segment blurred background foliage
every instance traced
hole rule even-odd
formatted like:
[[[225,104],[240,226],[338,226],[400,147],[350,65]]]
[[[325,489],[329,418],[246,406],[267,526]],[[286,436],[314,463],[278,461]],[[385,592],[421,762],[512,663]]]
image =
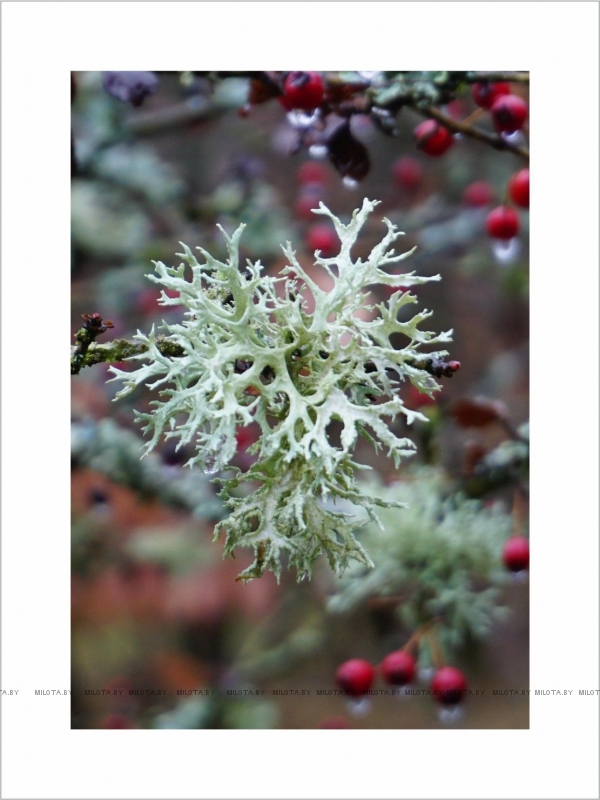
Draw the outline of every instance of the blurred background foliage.
[[[160,72],[155,90],[135,107],[105,92],[101,72],[73,73],[72,280],[72,334],[80,328],[82,314],[98,312],[115,326],[101,341],[177,320],[177,309],[159,307],[157,289],[145,277],[156,259],[174,265],[180,241],[224,256],[216,222],[231,230],[244,221],[243,256],[260,260],[274,274],[285,264],[279,245],[290,239],[304,265],[320,240],[308,209],[322,202],[344,219],[367,197],[381,201],[376,217],[387,216],[406,232],[402,247],[419,246],[409,265],[420,275],[442,274],[442,281],[417,288],[420,306],[433,309],[435,330],[455,329],[450,352],[462,367],[433,402],[406,389],[405,403],[421,409],[431,421],[406,431],[419,447],[410,470],[428,468],[487,505],[496,502],[510,515],[516,487],[524,482],[523,455],[513,432],[528,419],[528,214],[520,209],[521,232],[510,247],[487,236],[484,223],[491,208],[505,202],[508,179],[525,164],[518,156],[463,136],[440,158],[429,157],[415,149],[413,130],[423,117],[406,107],[396,117],[397,136],[386,136],[367,114],[351,117],[351,134],[368,149],[370,170],[359,183],[342,179],[319,144],[299,143],[298,127],[276,99],[248,106],[248,78]],[[207,476],[181,467],[187,455],[164,442],[156,453],[140,462],[141,435],[133,422],[133,409],[148,410],[149,391],[112,405],[115,384],[107,384],[108,365],[100,364],[75,375],[72,382],[73,445],[72,726],[78,728],[234,728],[347,726],[367,728],[433,728],[441,724],[428,697],[373,698],[369,715],[354,717],[341,696],[316,697],[316,689],[334,688],[335,669],[344,659],[359,657],[378,663],[386,653],[403,645],[413,632],[400,607],[366,599],[341,613],[331,613],[327,602],[345,586],[323,565],[312,582],[298,584],[287,574],[278,587],[270,574],[245,586],[234,581],[245,562],[221,559],[222,543],[212,541],[213,527],[224,511]],[[528,594],[526,582],[503,582],[498,601],[512,613],[494,622],[486,638],[462,637],[450,659],[464,669],[473,688],[487,689],[485,699],[471,699],[459,727],[528,728],[528,699],[520,697],[491,697],[491,689],[528,688]],[[363,442],[357,459],[374,466],[381,487],[402,480],[404,475]],[[442,110],[463,120],[477,109],[466,86]],[[481,396],[501,403],[502,413],[480,422],[469,403]],[[240,430],[237,465],[247,466],[254,431]],[[222,698],[226,688],[266,690],[261,697]],[[374,221],[362,245],[366,253],[381,236],[381,225]],[[271,695],[277,689],[313,689],[309,697]],[[472,183],[485,182],[484,203],[474,205]],[[85,695],[85,690],[123,689],[122,695]],[[129,689],[167,690],[165,695],[129,694]],[[175,694],[216,689],[214,696]],[[527,100],[527,85],[519,84],[513,90]],[[514,528],[523,533],[523,511]],[[329,115],[327,129],[342,121]]]

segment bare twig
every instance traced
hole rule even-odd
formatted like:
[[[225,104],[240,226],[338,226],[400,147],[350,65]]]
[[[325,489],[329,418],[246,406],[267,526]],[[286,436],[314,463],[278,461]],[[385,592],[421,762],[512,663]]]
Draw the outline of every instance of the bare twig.
[[[109,320],[103,320],[99,313],[96,312],[90,315],[86,314],[82,315],[84,323],[75,336],[77,343],[73,349],[71,357],[71,374],[77,374],[83,366],[89,349],[93,344],[96,338],[110,328],[114,327],[113,323]]]
[[[81,369],[100,363],[119,363],[135,355],[140,355],[147,351],[146,344],[123,339],[118,339],[102,344],[90,344],[83,353],[77,353],[75,348],[71,357],[71,374],[78,374]],[[184,355],[184,350],[180,346],[168,341],[163,336],[158,336],[156,340],[156,346],[163,355],[170,357],[180,357]]]
[[[434,119],[454,133],[459,133],[486,143],[498,150],[506,150],[515,154],[528,161],[529,159],[529,150],[524,147],[510,143],[500,136],[486,132],[467,124],[455,120],[441,112],[436,108],[430,106],[424,109],[414,108],[424,116]]]

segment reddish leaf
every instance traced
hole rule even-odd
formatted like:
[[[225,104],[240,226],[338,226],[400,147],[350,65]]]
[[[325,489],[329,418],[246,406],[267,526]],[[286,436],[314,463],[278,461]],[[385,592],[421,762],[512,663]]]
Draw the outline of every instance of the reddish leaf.
[[[506,416],[506,410],[504,404],[500,402],[488,400],[481,398],[463,398],[454,402],[450,408],[450,413],[454,418],[458,424],[464,427],[482,427],[505,418]]]

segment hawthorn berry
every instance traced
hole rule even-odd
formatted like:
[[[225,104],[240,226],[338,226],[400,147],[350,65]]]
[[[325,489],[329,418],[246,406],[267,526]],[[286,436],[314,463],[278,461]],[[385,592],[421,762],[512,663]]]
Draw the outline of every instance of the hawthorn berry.
[[[349,694],[355,697],[359,697],[367,692],[370,688],[373,682],[375,675],[375,669],[368,661],[361,659],[350,659],[339,666],[336,672],[336,681],[339,686]]]
[[[510,88],[508,84],[504,82],[478,82],[473,84],[472,89],[472,94],[474,102],[480,107],[489,109],[499,97],[510,94]]]
[[[238,450],[245,451],[258,440],[260,434],[260,430],[256,424],[253,423],[249,425],[240,425],[236,430],[236,441]]]
[[[436,399],[426,394],[419,391],[412,383],[408,390],[407,401],[408,404],[418,409],[428,406],[432,406],[436,404]]]
[[[311,192],[307,193],[303,193],[298,196],[294,207],[296,215],[300,219],[309,221],[314,219],[313,209],[318,208],[320,198]]]
[[[300,165],[297,171],[297,180],[301,185],[310,184],[322,184],[327,182],[328,176],[327,168],[322,163],[311,160]]]
[[[515,95],[506,95],[496,99],[491,108],[491,113],[497,132],[513,133],[521,129],[528,115],[528,109],[527,105],[523,99]]]
[[[416,673],[416,662],[413,656],[409,653],[403,650],[399,650],[391,653],[386,656],[381,663],[380,667],[382,675],[385,681],[390,684],[402,686],[412,682]]]
[[[292,108],[304,110],[314,110],[322,104],[324,96],[324,88],[321,76],[316,72],[291,72],[285,79],[283,90],[286,103]]]
[[[326,258],[334,256],[339,250],[340,242],[333,229],[325,223],[318,223],[310,227],[306,234],[306,242],[308,249],[312,252],[319,250],[322,256]]]
[[[484,181],[476,181],[465,188],[463,195],[463,202],[467,205],[473,207],[482,207],[491,203],[494,198],[494,191],[490,184]]]
[[[456,98],[447,103],[446,108],[448,114],[452,119],[459,120],[466,116],[467,112],[467,106],[464,100]]]
[[[508,186],[509,196],[515,204],[523,208],[529,208],[529,168],[524,168],[511,177]]]
[[[286,112],[292,111],[293,107],[291,102],[285,94],[279,94],[277,98],[279,102]]]
[[[393,168],[393,176],[396,184],[401,188],[410,191],[415,191],[421,184],[423,177],[423,170],[419,162],[410,156],[406,156],[401,158],[394,163]]]
[[[417,147],[423,152],[431,156],[439,156],[446,152],[452,145],[454,141],[453,137],[448,129],[433,119],[428,119],[421,123],[414,129],[413,133],[416,139]]]
[[[529,543],[526,538],[519,536],[513,536],[505,542],[503,550],[503,562],[506,568],[512,572],[519,572],[528,569],[529,565]]]
[[[519,233],[519,218],[517,212],[512,208],[505,206],[499,206],[491,211],[486,220],[486,229],[489,236],[496,239],[509,240],[514,238]]]
[[[460,702],[467,690],[467,682],[463,673],[459,670],[450,666],[444,666],[436,671],[432,680],[430,688],[434,694],[436,700],[443,705],[455,705]]]

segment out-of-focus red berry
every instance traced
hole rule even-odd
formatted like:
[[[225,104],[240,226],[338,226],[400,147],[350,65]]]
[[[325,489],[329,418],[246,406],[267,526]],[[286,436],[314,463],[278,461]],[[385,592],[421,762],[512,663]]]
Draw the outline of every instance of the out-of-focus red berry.
[[[529,208],[529,194],[530,188],[529,173],[529,169],[525,168],[513,175],[509,181],[508,188],[509,196],[515,204],[523,208]]]
[[[530,554],[529,543],[526,538],[519,536],[514,536],[507,540],[504,545],[503,552],[503,562],[506,568],[512,572],[519,572],[528,569]]]
[[[410,407],[420,408],[435,405],[436,400],[428,395],[420,392],[415,386],[411,385],[408,390],[407,403]]]
[[[236,439],[238,450],[242,452],[246,450],[254,443],[258,440],[260,433],[260,429],[258,425],[254,423],[246,426],[239,426],[236,431]]]
[[[423,179],[423,169],[420,163],[416,159],[409,156],[405,156],[397,160],[393,166],[393,176],[396,184],[401,188],[410,191],[414,191],[419,188]]]
[[[373,682],[375,675],[375,669],[368,661],[361,659],[352,659],[341,664],[336,673],[336,681],[339,686],[349,694],[353,696],[359,696],[366,693],[370,688]]]
[[[455,705],[461,701],[467,689],[467,682],[465,677],[461,671],[451,666],[444,666],[436,671],[431,683],[431,689],[434,694],[436,701],[444,705]]]
[[[417,146],[420,150],[428,155],[435,156],[439,156],[446,152],[452,145],[454,141],[453,137],[448,129],[433,119],[428,119],[421,123],[414,129],[413,133],[415,137]]]
[[[297,171],[297,180],[301,185],[308,184],[322,184],[327,182],[328,178],[328,171],[324,164],[313,160],[302,163]]]
[[[520,228],[518,213],[513,209],[506,206],[499,206],[491,211],[486,220],[486,229],[489,236],[496,239],[507,240],[513,239],[518,233]]]
[[[287,112],[291,111],[294,108],[291,102],[285,94],[282,94],[277,96],[278,101],[285,110]]]
[[[137,295],[135,303],[138,312],[144,315],[153,314],[157,313],[159,308],[158,301],[160,297],[160,293],[155,289],[149,288],[143,290]]]
[[[515,95],[508,95],[498,98],[491,107],[491,113],[497,132],[513,133],[521,129],[524,124],[528,114],[528,109],[527,105],[523,99]]]
[[[447,104],[446,109],[448,114],[452,119],[459,120],[466,116],[467,110],[465,102],[461,99],[454,99]]]
[[[484,181],[476,181],[465,188],[463,195],[463,202],[467,205],[473,207],[482,207],[490,204],[494,198],[494,191],[491,185]]]
[[[472,94],[474,102],[480,107],[489,109],[499,97],[510,94],[510,88],[508,84],[504,82],[479,82],[472,85]]]
[[[315,216],[312,212],[319,207],[319,199],[314,193],[302,193],[297,199],[294,207],[297,218],[304,220],[314,220]]]
[[[312,252],[319,250],[322,256],[326,258],[332,257],[338,253],[340,249],[340,242],[333,228],[325,223],[317,223],[309,228],[306,234],[306,244],[308,249]]]
[[[413,656],[409,653],[402,650],[398,650],[387,655],[381,663],[380,668],[382,676],[387,683],[394,685],[402,686],[412,682],[416,673],[416,662]]]
[[[322,104],[324,96],[324,88],[322,78],[318,72],[300,72],[299,71],[289,73],[285,80],[283,89],[285,98],[292,108],[303,110],[313,110],[317,108]]]

